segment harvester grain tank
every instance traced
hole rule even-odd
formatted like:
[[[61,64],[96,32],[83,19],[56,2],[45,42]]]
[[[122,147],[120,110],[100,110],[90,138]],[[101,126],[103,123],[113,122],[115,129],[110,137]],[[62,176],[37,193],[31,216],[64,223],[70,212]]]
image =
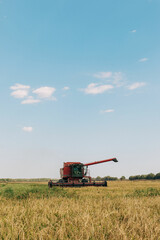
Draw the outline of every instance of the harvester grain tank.
[[[111,159],[102,160],[84,164],[80,162],[64,162],[64,166],[60,170],[61,179],[58,182],[54,183],[50,180],[48,183],[48,185],[49,187],[56,186],[76,187],[81,186],[107,186],[107,182],[106,181],[100,182],[93,182],[90,176],[87,176],[88,170],[88,166],[108,162],[110,161],[117,162],[119,161],[115,158],[111,158]]]

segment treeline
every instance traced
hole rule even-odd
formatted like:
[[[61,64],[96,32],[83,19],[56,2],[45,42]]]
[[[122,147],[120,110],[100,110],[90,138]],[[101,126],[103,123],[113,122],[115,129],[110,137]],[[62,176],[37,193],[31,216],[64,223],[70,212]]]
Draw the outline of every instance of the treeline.
[[[1,180],[0,178],[0,182],[47,182],[51,179],[47,178],[39,178],[25,179],[18,179],[6,178],[2,178]]]
[[[93,181],[109,181],[107,180],[111,181],[115,181],[119,179],[116,177],[107,176],[103,177],[97,176],[96,178],[92,178]]]
[[[155,174],[155,175],[152,173],[145,175],[139,175],[131,176],[130,175],[129,180],[153,180],[160,179],[160,173]]]
[[[151,173],[149,174],[143,175],[139,175],[131,176],[130,175],[129,180],[155,180],[160,179],[160,173],[155,174]],[[92,178],[92,180],[97,181],[106,181],[104,180],[109,181],[107,180],[111,181],[122,180],[127,180],[125,176],[119,177],[121,178],[107,176],[103,177],[97,176],[96,178]]]
[[[47,182],[51,179],[49,178],[40,178],[24,179],[19,179],[5,178],[1,178],[0,181],[1,183],[8,182]],[[129,180],[157,180],[160,179],[160,172],[156,174],[151,173],[146,175],[139,175],[131,176],[130,175]],[[93,181],[109,181],[124,180],[128,180],[125,176],[120,177],[120,178],[108,176],[103,177],[97,176],[96,178],[92,178]],[[52,180],[56,181],[59,179],[53,179]]]

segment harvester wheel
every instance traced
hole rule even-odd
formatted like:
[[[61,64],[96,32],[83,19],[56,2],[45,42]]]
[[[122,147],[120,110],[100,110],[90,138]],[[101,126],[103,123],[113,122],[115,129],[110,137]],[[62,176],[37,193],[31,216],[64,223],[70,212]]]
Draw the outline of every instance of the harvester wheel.
[[[49,181],[48,183],[48,187],[51,188],[52,188],[53,184],[52,186],[52,181]]]
[[[58,183],[64,183],[64,179],[60,179],[59,178]]]
[[[108,187],[107,186],[107,181],[105,181],[104,186]]]

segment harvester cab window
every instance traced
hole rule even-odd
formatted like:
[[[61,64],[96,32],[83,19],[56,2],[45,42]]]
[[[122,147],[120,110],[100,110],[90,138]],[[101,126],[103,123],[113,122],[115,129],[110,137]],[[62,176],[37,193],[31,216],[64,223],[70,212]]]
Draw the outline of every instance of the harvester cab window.
[[[88,171],[88,167],[86,166],[84,166],[84,175],[86,176]]]
[[[72,166],[72,177],[83,177],[83,168],[81,164],[76,164]]]

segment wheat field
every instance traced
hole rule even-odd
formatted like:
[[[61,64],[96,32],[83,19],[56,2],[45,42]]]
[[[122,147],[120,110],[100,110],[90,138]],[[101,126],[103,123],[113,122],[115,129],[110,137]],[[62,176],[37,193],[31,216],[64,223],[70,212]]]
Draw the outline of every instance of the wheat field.
[[[47,184],[20,183],[0,184],[0,239],[23,239],[32,240],[41,239],[65,240],[69,239],[74,240],[115,240],[132,240],[141,239],[156,240],[160,239],[160,181],[116,181],[114,182],[109,182],[107,188],[103,187],[66,188],[59,187],[48,189]]]

